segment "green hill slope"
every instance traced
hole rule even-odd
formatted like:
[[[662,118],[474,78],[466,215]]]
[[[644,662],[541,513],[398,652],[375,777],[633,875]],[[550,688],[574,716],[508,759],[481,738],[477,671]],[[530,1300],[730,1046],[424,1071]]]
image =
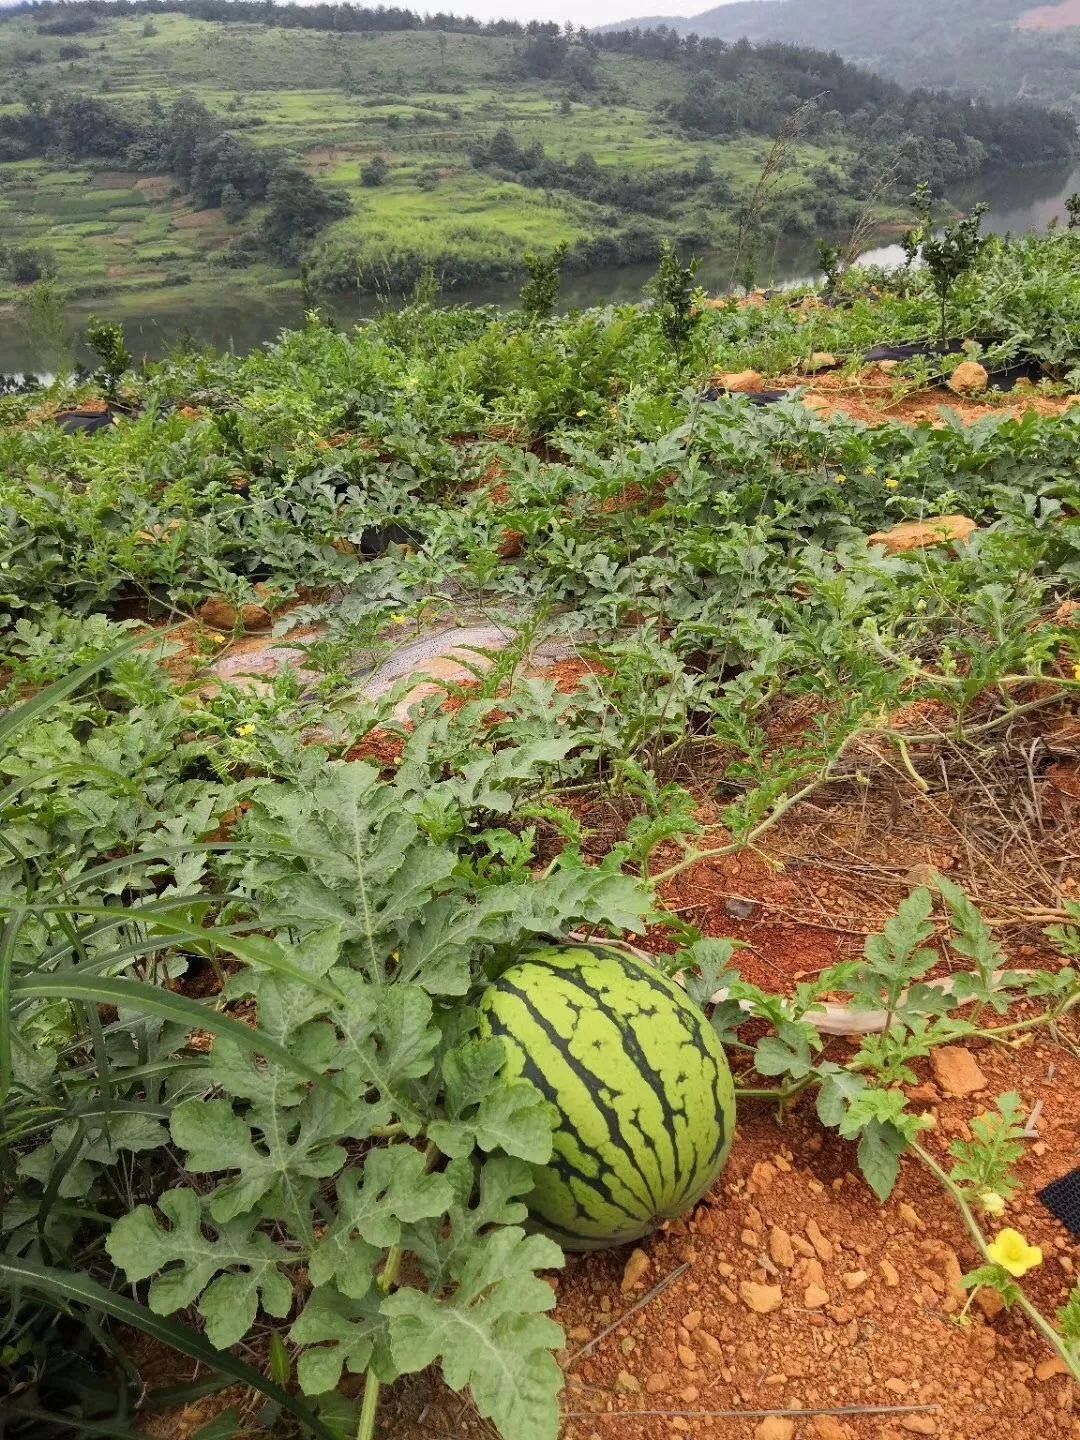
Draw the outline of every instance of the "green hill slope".
[[[917,96],[816,51],[684,45],[674,37],[571,36],[552,26],[493,25],[390,11],[189,1],[172,5],[45,5],[0,19],[0,301],[50,270],[75,294],[89,297],[224,278],[231,284],[268,286],[305,264],[315,287],[344,289],[410,285],[428,265],[444,284],[515,274],[526,251],[566,243],[573,263],[596,265],[654,259],[665,236],[699,248],[729,241],[775,135],[796,103],[817,96],[816,109],[761,217],[762,226],[812,234],[846,228],[882,168],[896,161],[898,193],[925,176],[941,187],[990,161],[1021,162],[1070,149],[1075,129],[1026,105],[1000,110]]]
[[[606,27],[609,31],[662,26],[732,42],[744,37],[755,43],[779,41],[837,51],[854,62],[873,68],[907,86],[945,87],[998,100],[1025,98],[1080,110],[1080,5],[1074,0],[1055,0],[1038,7],[1029,0],[980,0],[976,15],[971,7],[947,7],[931,0],[757,0],[742,0],[683,17],[643,17]]]

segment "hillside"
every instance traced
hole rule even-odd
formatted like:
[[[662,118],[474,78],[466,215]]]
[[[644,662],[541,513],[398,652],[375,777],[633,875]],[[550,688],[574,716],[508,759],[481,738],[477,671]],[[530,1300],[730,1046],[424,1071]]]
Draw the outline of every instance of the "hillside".
[[[939,187],[976,173],[986,162],[1019,163],[1069,152],[1074,128],[1026,104],[1000,109],[917,95],[816,51],[683,46],[674,37],[568,36],[553,26],[488,25],[409,12],[191,1],[187,3],[47,6],[4,14],[0,50],[0,239],[5,255],[0,297],[10,299],[40,275],[55,273],[71,294],[89,298],[206,282],[266,288],[304,264],[318,290],[408,287],[430,266],[444,285],[516,274],[526,251],[567,244],[572,264],[595,266],[654,259],[665,236],[697,248],[729,242],[775,135],[795,105],[816,96],[816,107],[759,219],[761,231],[814,235],[847,229],[883,169],[895,163],[897,194],[926,177]]]
[[[943,6],[932,0],[857,0],[739,0],[684,17],[642,17],[605,27],[609,31],[667,26],[684,35],[692,33],[733,42],[745,37],[755,43],[783,42],[834,50],[853,61],[883,73],[905,85],[943,87],[1002,101],[1023,98],[1080,111],[1080,4],[1075,0],[1057,0],[1034,7],[1029,0],[979,0],[977,17],[970,9]]]

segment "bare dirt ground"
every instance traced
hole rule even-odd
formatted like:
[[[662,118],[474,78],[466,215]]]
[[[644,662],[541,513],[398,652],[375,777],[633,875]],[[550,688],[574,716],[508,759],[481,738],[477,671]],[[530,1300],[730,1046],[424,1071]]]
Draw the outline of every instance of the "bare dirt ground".
[[[1024,13],[1017,22],[1017,29],[1052,31],[1080,26],[1080,0],[1059,0],[1059,3],[1039,6]]]
[[[804,387],[803,402],[824,418],[840,414],[869,425],[898,421],[916,424],[926,422],[938,428],[945,424],[940,411],[945,407],[959,415],[964,423],[973,424],[990,415],[1019,416],[1030,411],[1046,416],[1062,414],[1075,405],[1080,397],[1043,395],[1037,389],[1020,386],[1011,392],[973,397],[955,395],[944,387],[935,386],[916,391],[906,391],[895,377],[872,366],[853,378],[840,372],[828,373],[811,378],[789,375],[768,383],[779,388]]]

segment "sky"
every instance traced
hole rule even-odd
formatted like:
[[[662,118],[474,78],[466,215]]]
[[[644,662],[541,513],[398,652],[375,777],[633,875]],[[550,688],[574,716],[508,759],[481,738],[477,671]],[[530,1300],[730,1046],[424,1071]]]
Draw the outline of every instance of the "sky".
[[[531,19],[552,20],[562,23],[570,19],[577,25],[596,26],[637,16],[694,15],[730,0],[397,0],[397,2],[420,11],[444,9],[452,13],[466,14],[481,20],[509,18],[527,21]],[[4,8],[9,0],[0,0],[0,8]],[[377,0],[364,0],[373,5]],[[392,5],[395,0],[384,0]]]
[[[535,19],[562,23],[570,19],[576,25],[595,26],[643,15],[692,15],[729,0],[446,0],[441,4],[428,0],[399,0],[403,4],[419,10],[444,8],[455,13],[464,13],[481,20],[508,18],[524,21]]]

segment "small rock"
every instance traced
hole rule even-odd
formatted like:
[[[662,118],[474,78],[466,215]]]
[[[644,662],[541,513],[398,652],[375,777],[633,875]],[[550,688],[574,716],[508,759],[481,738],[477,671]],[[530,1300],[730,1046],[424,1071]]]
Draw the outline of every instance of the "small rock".
[[[701,1323],[703,1313],[699,1310],[694,1310],[683,1316],[682,1323],[685,1328],[688,1332],[692,1332],[698,1329]]]
[[[568,1333],[568,1338],[577,1343],[582,1343],[589,1340],[591,1333],[588,1327],[581,1325],[572,1328]]]
[[[670,1388],[672,1383],[671,1376],[665,1372],[656,1372],[647,1376],[644,1382],[644,1390],[649,1394],[655,1394],[660,1393]]]
[[[699,1391],[697,1387],[691,1385],[683,1388],[679,1393],[679,1399],[685,1404],[690,1405],[697,1401],[699,1397]]]
[[[631,1374],[624,1370],[619,1372],[616,1381],[616,1389],[620,1392],[626,1394],[638,1394],[641,1390],[641,1386],[639,1381]]]
[[[908,1228],[914,1230],[923,1231],[927,1228],[913,1206],[907,1202],[901,1202],[898,1208],[901,1219]]]
[[[720,387],[730,393],[748,393],[761,391],[764,387],[763,376],[758,372],[751,369],[738,372],[729,372],[717,377]]]
[[[856,1312],[852,1306],[842,1305],[830,1305],[826,1312],[831,1320],[839,1326],[845,1326],[851,1324],[856,1318]]]
[[[746,920],[753,914],[756,907],[756,902],[738,897],[731,897],[725,901],[725,910],[730,917],[739,920]]]
[[[774,1226],[770,1231],[768,1243],[769,1255],[776,1265],[789,1269],[793,1267],[795,1260],[791,1237],[788,1232],[779,1227]]]
[[[647,1254],[641,1248],[635,1248],[632,1252],[625,1265],[620,1287],[621,1293],[626,1294],[640,1287],[650,1268],[651,1263]]]
[[[677,1346],[677,1354],[680,1362],[685,1369],[693,1371],[698,1368],[698,1361],[695,1353],[689,1346],[683,1345]]]
[[[848,1440],[850,1433],[839,1420],[831,1416],[815,1416],[811,1422],[814,1433],[820,1440]]]
[[[887,1285],[891,1288],[897,1287],[899,1283],[899,1274],[895,1267],[888,1258],[883,1258],[879,1263],[879,1267]]]
[[[236,628],[238,617],[236,607],[224,597],[211,597],[201,605],[197,613],[200,620],[211,628],[222,631],[231,631]]]
[[[814,352],[807,362],[805,368],[807,372],[812,373],[836,368],[838,364],[837,357],[830,352]]]
[[[782,1303],[783,1296],[781,1287],[764,1285],[753,1282],[742,1282],[739,1287],[739,1295],[745,1305],[754,1313],[767,1314],[779,1308]]]
[[[245,632],[254,633],[269,630],[272,626],[272,617],[270,613],[264,606],[256,604],[244,604],[240,610],[240,620],[241,626]]]
[[[986,1319],[991,1321],[1001,1314],[1005,1308],[1004,1302],[1000,1294],[995,1289],[983,1287],[976,1292],[974,1302]]]
[[[933,1436],[938,1434],[938,1425],[933,1416],[925,1414],[906,1415],[901,1422],[901,1428],[909,1432],[925,1436]]]
[[[793,1440],[795,1432],[795,1422],[791,1419],[775,1416],[764,1418],[756,1427],[754,1433],[754,1440]]]
[[[1055,1375],[1065,1375],[1069,1374],[1069,1368],[1062,1359],[1060,1355],[1055,1355],[1052,1360],[1044,1360],[1039,1364],[1035,1366],[1035,1380],[1052,1380]]]
[[[899,554],[950,542],[966,542],[978,528],[974,520],[961,515],[935,517],[927,521],[906,521],[885,531],[875,532],[869,536],[869,544],[882,546],[888,554]]]
[[[815,1284],[810,1284],[805,1290],[803,1299],[805,1308],[810,1309],[819,1309],[827,1305],[830,1299],[828,1291]]]
[[[936,1081],[945,1093],[961,1098],[984,1091],[987,1087],[987,1081],[972,1052],[961,1046],[939,1046],[932,1051],[931,1061]]]
[[[949,379],[948,386],[954,393],[962,395],[981,394],[987,390],[989,379],[988,372],[982,364],[974,361],[965,361],[958,366]]]
[[[853,1291],[859,1288],[865,1284],[869,1278],[868,1274],[864,1271],[859,1270],[843,1274],[841,1278],[844,1285],[849,1291]]]
[[[819,1259],[824,1263],[828,1263],[832,1261],[834,1253],[834,1248],[831,1242],[824,1236],[815,1220],[811,1219],[806,1223],[805,1232],[813,1247]]]

